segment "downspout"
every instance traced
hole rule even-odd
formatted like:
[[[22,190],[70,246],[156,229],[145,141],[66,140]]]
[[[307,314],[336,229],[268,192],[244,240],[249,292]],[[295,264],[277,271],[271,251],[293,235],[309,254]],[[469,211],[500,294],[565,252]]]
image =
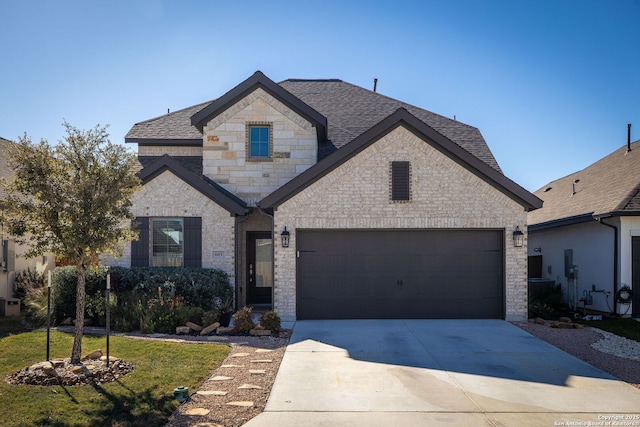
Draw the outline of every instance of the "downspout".
[[[618,289],[618,228],[611,224],[604,222],[602,217],[598,217],[594,216],[594,217],[600,224],[604,225],[613,229],[614,233],[614,242],[613,277],[613,299],[614,303],[613,310],[613,314],[616,315],[617,313],[617,301],[616,297]]]
[[[274,233],[275,220],[274,215],[270,214],[258,206],[258,209],[261,214],[270,218],[271,222],[271,229],[272,251],[271,257],[272,265],[271,267],[272,271],[271,284],[272,282],[271,301],[271,310],[275,312],[275,231]]]

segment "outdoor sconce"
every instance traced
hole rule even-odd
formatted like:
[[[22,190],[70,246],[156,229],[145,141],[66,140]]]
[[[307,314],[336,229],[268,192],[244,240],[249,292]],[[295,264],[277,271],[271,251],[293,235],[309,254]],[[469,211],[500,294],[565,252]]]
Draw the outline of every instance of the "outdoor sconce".
[[[519,226],[516,226],[516,228],[513,232],[513,237],[514,247],[522,247],[523,245],[524,238],[524,234],[519,228]]]
[[[290,234],[285,225],[284,229],[281,234],[281,246],[284,248],[289,248]]]

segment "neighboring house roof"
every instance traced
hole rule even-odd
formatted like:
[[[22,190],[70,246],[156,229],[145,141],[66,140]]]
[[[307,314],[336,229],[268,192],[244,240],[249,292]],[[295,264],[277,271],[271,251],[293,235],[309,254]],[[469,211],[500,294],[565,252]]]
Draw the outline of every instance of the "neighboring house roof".
[[[631,144],[631,151],[627,152],[627,145],[622,147],[584,169],[562,178],[551,182],[533,193],[544,201],[544,207],[528,214],[528,223],[534,226],[542,224],[557,225],[584,221],[595,216],[640,215],[640,140]]]
[[[476,128],[403,102],[337,79],[313,80],[291,79],[275,84],[260,72],[256,73],[217,100],[203,103],[135,124],[125,137],[125,141],[146,145],[202,145],[202,135],[198,129],[207,119],[255,88],[259,86],[264,88],[304,117],[312,123],[326,128],[326,138],[332,142],[334,148],[324,147],[322,139],[319,138],[320,159],[346,144],[400,108],[404,108],[420,120],[496,170],[502,172],[480,131]]]
[[[194,173],[189,170],[179,162],[168,155],[163,155],[147,165],[138,174],[144,185],[151,180],[165,171],[170,171],[184,181],[231,213],[237,215],[245,215],[247,211],[246,203],[213,181],[202,175]]]
[[[432,128],[403,108],[398,108],[396,111],[360,135],[350,143],[296,177],[263,199],[258,205],[262,208],[275,208],[339,166],[399,126],[403,126],[450,158],[458,163],[522,205],[527,212],[542,207],[542,201],[475,156],[471,154]]]

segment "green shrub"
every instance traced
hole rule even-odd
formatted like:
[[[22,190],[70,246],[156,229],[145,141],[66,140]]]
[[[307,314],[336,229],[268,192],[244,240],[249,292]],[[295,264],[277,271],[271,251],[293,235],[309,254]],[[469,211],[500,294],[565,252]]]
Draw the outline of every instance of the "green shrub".
[[[260,317],[259,322],[264,328],[273,332],[279,332],[281,329],[281,321],[280,317],[277,312],[273,311],[265,311]]]
[[[233,322],[234,331],[246,334],[255,327],[253,320],[252,307],[245,307],[240,310],[233,315],[234,323]]]

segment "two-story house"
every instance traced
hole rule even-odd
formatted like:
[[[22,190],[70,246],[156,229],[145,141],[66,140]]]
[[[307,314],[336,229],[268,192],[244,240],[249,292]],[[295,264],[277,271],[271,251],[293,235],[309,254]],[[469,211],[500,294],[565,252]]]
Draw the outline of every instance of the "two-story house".
[[[137,143],[143,189],[135,196],[133,208],[141,238],[130,245],[117,263],[127,266],[198,266],[224,269],[234,283],[238,305],[270,305],[285,319],[344,318],[493,318],[524,319],[527,314],[527,254],[521,230],[526,230],[527,212],[541,206],[541,200],[505,177],[478,129],[337,79],[313,80],[289,79],[277,84],[258,71],[219,98],[135,124],[126,136],[126,142]]]

